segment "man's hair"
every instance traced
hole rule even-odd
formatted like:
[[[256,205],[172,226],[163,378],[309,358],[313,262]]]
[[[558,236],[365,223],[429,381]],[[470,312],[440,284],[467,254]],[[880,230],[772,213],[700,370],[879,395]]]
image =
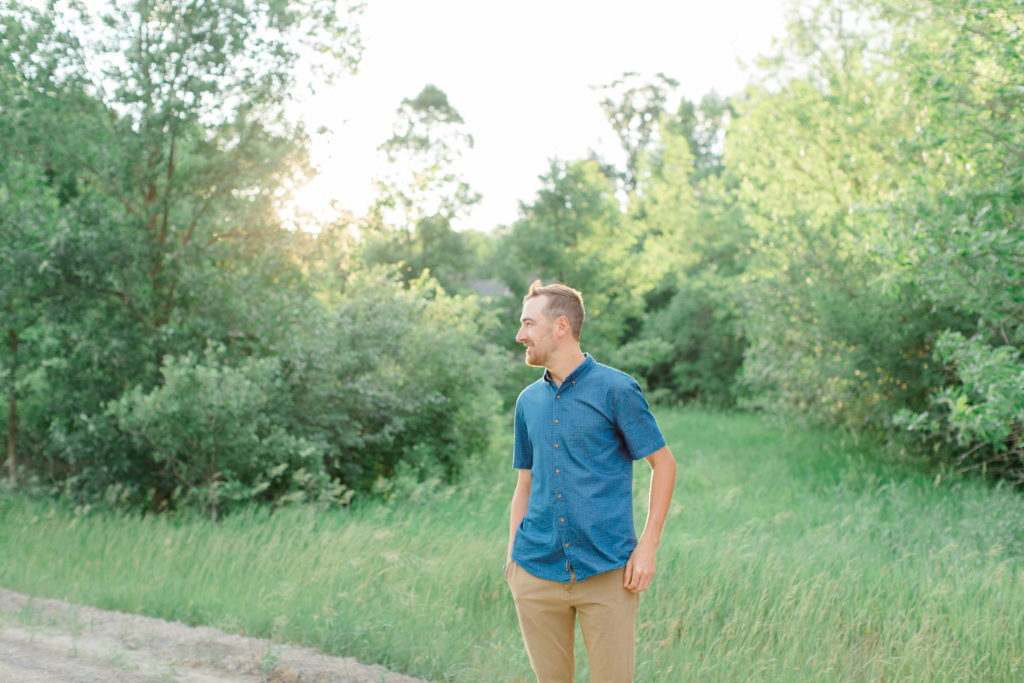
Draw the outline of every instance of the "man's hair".
[[[573,337],[579,342],[585,317],[585,309],[582,294],[578,291],[563,284],[542,285],[539,279],[531,283],[528,293],[523,298],[524,303],[529,299],[540,296],[548,297],[542,312],[551,319],[555,320],[564,315],[568,320]]]

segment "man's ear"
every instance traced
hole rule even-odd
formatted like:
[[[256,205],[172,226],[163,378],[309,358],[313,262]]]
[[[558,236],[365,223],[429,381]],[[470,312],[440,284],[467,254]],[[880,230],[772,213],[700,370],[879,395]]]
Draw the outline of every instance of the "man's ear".
[[[571,335],[571,326],[567,317],[563,315],[558,317],[555,322],[555,331],[559,337],[563,337],[567,335]]]

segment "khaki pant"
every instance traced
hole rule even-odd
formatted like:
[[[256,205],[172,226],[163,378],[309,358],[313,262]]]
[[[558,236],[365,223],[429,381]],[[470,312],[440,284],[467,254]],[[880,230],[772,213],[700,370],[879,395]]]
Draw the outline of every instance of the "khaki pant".
[[[575,578],[568,584],[537,578],[510,560],[505,573],[515,603],[528,656],[539,683],[573,683],[575,670],[574,653],[575,620],[578,615],[590,666],[592,682],[627,683],[633,680],[635,660],[635,629],[639,596],[623,588],[624,569],[606,572],[577,583]]]

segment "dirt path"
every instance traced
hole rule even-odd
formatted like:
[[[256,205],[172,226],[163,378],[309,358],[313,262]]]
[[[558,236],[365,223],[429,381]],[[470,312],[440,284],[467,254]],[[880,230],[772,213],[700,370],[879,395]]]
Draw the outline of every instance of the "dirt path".
[[[142,616],[100,610],[47,599],[36,599],[0,588],[0,681],[7,683],[129,683],[155,681],[205,683],[228,681],[376,683],[424,683],[420,680],[393,673],[382,667],[360,664],[355,659],[327,656],[312,649],[272,643],[268,640],[232,635],[207,627],[193,627]]]

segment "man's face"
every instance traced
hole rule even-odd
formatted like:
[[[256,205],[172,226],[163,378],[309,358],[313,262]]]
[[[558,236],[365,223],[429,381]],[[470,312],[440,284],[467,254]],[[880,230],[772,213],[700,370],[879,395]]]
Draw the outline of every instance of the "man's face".
[[[541,296],[535,296],[524,302],[520,327],[515,340],[524,344],[526,348],[525,360],[528,366],[545,367],[556,347],[556,342],[554,332],[554,321],[550,320],[543,312],[547,297]]]

